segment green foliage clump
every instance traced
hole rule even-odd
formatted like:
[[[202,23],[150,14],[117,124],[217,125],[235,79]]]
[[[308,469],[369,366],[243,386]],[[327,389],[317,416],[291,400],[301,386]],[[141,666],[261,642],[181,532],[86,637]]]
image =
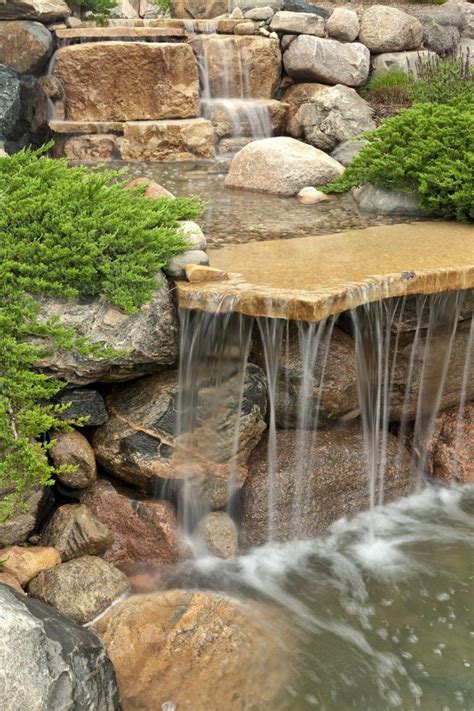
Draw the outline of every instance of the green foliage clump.
[[[95,15],[102,16],[106,17],[112,8],[116,6],[118,0],[76,0],[76,4],[79,5],[84,12],[90,11]]]
[[[409,84],[410,99],[414,103],[424,103],[447,104],[460,108],[474,110],[474,67],[468,52],[466,55],[454,54],[443,59],[420,56],[415,65],[415,71],[410,73]]]
[[[170,8],[170,0],[152,0],[152,4],[153,4],[159,7],[163,15],[165,15],[169,12]]]
[[[82,354],[111,357],[113,353],[97,344],[88,344],[54,320],[44,322],[39,319],[39,296],[63,298],[101,296],[129,313],[134,313],[149,299],[159,282],[156,275],[171,258],[188,248],[187,240],[179,229],[179,220],[194,218],[200,211],[201,205],[192,198],[148,200],[143,194],[143,186],[132,191],[117,181],[118,173],[81,167],[70,168],[65,160],[52,160],[44,156],[49,146],[36,151],[25,150],[10,157],[0,159],[0,523],[5,521],[15,509],[24,507],[24,500],[34,486],[50,484],[53,470],[45,454],[50,446],[43,438],[45,432],[66,426],[59,416],[63,409],[48,402],[64,384],[34,370],[35,363],[53,349],[75,349]]]
[[[409,105],[411,102],[409,77],[402,71],[394,68],[383,72],[377,73],[372,75],[359,90],[362,97],[370,103],[377,103],[389,105]]]
[[[365,135],[369,142],[335,182],[323,188],[327,192],[344,192],[353,187],[368,183],[387,189],[404,191],[416,195],[422,207],[429,213],[443,217],[466,221],[474,218],[474,114],[468,110],[461,110],[448,105],[420,104],[412,108],[404,110],[382,124],[380,128]]]

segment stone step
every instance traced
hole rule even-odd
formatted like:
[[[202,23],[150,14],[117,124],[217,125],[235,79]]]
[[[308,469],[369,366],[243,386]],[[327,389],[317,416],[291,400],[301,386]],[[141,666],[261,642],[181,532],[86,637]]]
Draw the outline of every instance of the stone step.
[[[181,39],[186,39],[188,35],[187,31],[182,27],[127,27],[120,26],[116,27],[98,27],[66,29],[58,29],[55,32],[59,45],[79,43],[93,41],[121,40],[125,41],[142,40],[150,40],[154,41],[162,39],[165,40],[176,38]]]
[[[98,122],[86,121],[50,120],[49,127],[55,134],[92,134],[123,133],[125,123],[116,121],[102,121]]]

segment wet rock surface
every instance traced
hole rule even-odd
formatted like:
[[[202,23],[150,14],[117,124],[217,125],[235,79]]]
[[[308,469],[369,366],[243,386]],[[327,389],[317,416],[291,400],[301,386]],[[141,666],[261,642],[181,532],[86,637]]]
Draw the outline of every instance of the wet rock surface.
[[[419,217],[426,216],[427,213],[421,208],[415,195],[404,192],[384,189],[376,187],[370,184],[367,184],[360,187],[352,189],[352,194],[358,205],[361,211],[374,212],[386,215],[411,215]]]
[[[238,536],[237,529],[233,521],[228,514],[222,511],[215,511],[206,515],[198,524],[198,532],[205,547],[209,554],[225,559],[235,557],[238,553]]]
[[[7,138],[12,137],[15,131],[16,125],[20,118],[21,96],[21,88],[19,79],[14,71],[0,64],[0,137]]]
[[[463,408],[452,408],[440,413],[436,419],[428,446],[428,456],[427,461],[428,471],[433,477],[449,484],[474,484],[474,403],[470,402]]]
[[[119,711],[119,696],[114,669],[102,643],[94,633],[78,625],[49,606],[37,600],[20,595],[7,586],[0,584],[0,606],[2,617],[0,628],[0,695],[3,711],[16,711],[20,709],[50,709],[56,711],[69,711],[73,708],[80,709],[99,709],[103,711]]]
[[[154,711],[168,702],[185,709],[191,703],[193,711],[204,711],[211,708],[227,709],[252,707],[257,711],[278,708],[277,701],[289,678],[284,649],[290,636],[278,612],[271,607],[250,602],[246,605],[212,593],[172,590],[164,593],[134,596],[117,605],[93,626],[105,645],[116,670],[123,711]]]
[[[62,563],[86,555],[100,555],[106,552],[113,542],[113,534],[95,517],[87,506],[79,504],[68,504],[60,507],[55,513],[49,523],[41,539],[41,543],[46,546],[51,546],[59,553]]]
[[[297,432],[276,431],[276,465],[274,473],[269,473],[267,458],[267,442],[265,437],[255,451],[249,463],[249,477],[243,489],[242,520],[239,540],[241,548],[245,550],[264,543],[270,538],[279,541],[287,541],[292,539],[313,537],[321,533],[340,517],[353,515],[368,508],[367,487],[367,467],[363,435],[359,427],[353,426],[343,429],[320,430],[316,433],[306,433],[302,441]],[[387,451],[383,500],[387,502],[408,493],[414,489],[417,479],[412,461],[407,451],[396,437],[389,434],[387,438]],[[270,506],[272,511],[272,526],[269,530]],[[379,481],[376,494],[381,493]]]
[[[31,581],[28,587],[28,591],[30,595],[50,605],[60,612],[73,620],[82,624],[89,622],[105,610],[114,601],[129,590],[130,586],[128,580],[124,574],[109,563],[99,558],[91,556],[83,556],[42,572]]]

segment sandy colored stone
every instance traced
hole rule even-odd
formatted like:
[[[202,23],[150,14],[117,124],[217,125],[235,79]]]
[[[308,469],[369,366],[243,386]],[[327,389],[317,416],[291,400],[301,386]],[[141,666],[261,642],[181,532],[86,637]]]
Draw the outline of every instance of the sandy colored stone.
[[[363,12],[360,25],[359,41],[369,48],[372,53],[393,52],[419,48],[423,38],[423,27],[419,20],[397,8],[383,5],[374,5]]]
[[[152,120],[196,117],[199,112],[199,84],[195,58],[189,46],[185,44],[108,41],[73,45],[59,49],[56,55],[54,74],[63,84],[66,97],[66,120],[110,120],[129,121]]]
[[[44,545],[54,547],[60,555],[62,563],[85,555],[101,555],[113,544],[113,537],[110,531],[94,516],[89,508],[82,504],[70,504],[59,507],[48,524],[41,541]]]
[[[198,57],[204,57],[207,63],[209,78],[209,89],[212,97],[234,97],[271,99],[276,91],[280,82],[281,62],[281,54],[278,41],[269,39],[259,36],[227,36],[203,35],[192,39],[191,44]],[[225,57],[226,72],[223,72],[223,63]],[[243,75],[242,66],[246,70]]]
[[[97,519],[112,533],[113,541],[103,555],[104,559],[129,574],[141,563],[158,570],[168,564],[172,564],[188,554],[187,549],[180,537],[175,509],[168,501],[140,498],[136,492],[122,488],[118,489],[106,480],[100,480],[81,496],[81,502],[89,508]]]
[[[295,431],[276,431],[276,468],[271,479],[268,469],[267,441],[266,436],[252,455],[250,462],[250,475],[243,489],[242,517],[239,541],[244,550],[263,544],[268,540],[287,541],[296,538],[312,538],[321,533],[340,517],[353,515],[368,508],[368,478],[364,439],[360,426],[354,425],[345,429],[329,428],[312,433],[306,432],[302,443],[300,433]],[[408,452],[397,438],[389,434],[387,440],[387,457],[383,501],[387,502],[413,491],[417,483],[417,475]],[[270,500],[273,506],[271,516],[269,510]]]
[[[254,35],[258,26],[253,21],[249,20],[244,20],[236,25],[234,28],[234,34],[238,36],[243,36],[248,35],[246,36]]]
[[[154,181],[143,177],[135,179],[127,183],[126,187],[132,189],[136,187],[145,185],[146,188],[143,194],[151,200],[165,197],[170,198],[176,197],[169,191],[165,188]]]
[[[200,266],[208,266],[209,260],[205,251],[192,248],[172,258],[164,271],[170,277],[177,279],[182,279],[186,277],[186,269],[189,265]]]
[[[55,33],[59,40],[65,40],[64,44],[92,41],[105,41],[109,40],[120,41],[134,40],[139,41],[165,41],[177,38],[177,39],[186,38],[187,34],[186,30],[182,27],[175,26],[157,27],[129,26],[125,27],[123,22],[118,26],[112,26],[109,19],[109,23],[106,27],[88,26],[70,29],[57,29]]]
[[[239,136],[251,136],[255,128],[256,119],[261,124],[263,130],[267,123],[274,136],[284,132],[288,107],[284,102],[268,99],[241,100],[237,99],[231,101],[215,99],[203,102],[203,106],[206,118],[212,122],[217,139],[232,136],[236,133],[236,125]]]
[[[333,180],[344,171],[343,166],[322,151],[289,137],[276,137],[255,141],[247,145],[234,157],[225,181],[225,187],[290,196],[297,194],[301,188],[311,185],[323,185]]]
[[[325,27],[324,19],[312,13],[279,11],[275,13],[271,20],[270,26],[270,30],[278,32],[312,35],[320,37],[324,37]]]
[[[342,7],[336,7],[329,18],[326,22],[326,33],[332,38],[342,42],[353,42],[358,37],[360,29],[360,25],[358,16],[356,12],[348,8]]]
[[[228,514],[223,511],[214,511],[206,515],[198,524],[197,531],[207,552],[212,555],[225,559],[235,557],[238,553],[238,535],[236,525]]]
[[[65,157],[72,161],[84,163],[91,163],[114,160],[119,158],[119,151],[116,136],[110,135],[90,134],[92,135],[64,136],[60,135],[56,139],[53,151],[55,157]]]
[[[59,553],[53,547],[42,547],[38,546],[28,547],[11,546],[0,550],[0,560],[4,561],[1,567],[1,572],[12,575],[24,586],[42,571],[58,565],[61,561]]]
[[[108,133],[119,134],[123,134],[124,123],[117,121],[102,121],[98,122],[92,121],[69,121],[52,119],[49,123],[49,127],[54,133],[65,134],[104,134]],[[50,75],[46,77],[42,77],[39,81],[43,89],[50,98],[55,99],[61,98],[63,95],[62,87],[59,81],[56,77]]]
[[[303,128],[296,116],[301,105],[310,100],[321,92],[330,88],[325,84],[303,82],[292,85],[283,93],[282,101],[289,106],[287,115],[286,128],[287,133],[296,138],[301,138],[303,134]]]
[[[331,85],[342,84],[352,87],[358,86],[368,79],[370,65],[370,53],[366,46],[360,43],[342,43],[335,40],[303,35],[299,35],[290,45],[283,57],[283,64],[288,75],[300,81],[311,81],[320,82]]]
[[[24,595],[26,594],[21,585],[18,579],[13,575],[9,573],[4,572],[0,572],[0,585],[6,585],[12,588],[20,594]]]
[[[251,708],[258,711],[280,708],[275,704],[289,682],[289,668],[284,650],[292,641],[285,621],[276,609],[249,601],[244,606],[217,594],[179,590],[171,590],[163,593],[132,597],[118,604],[94,625],[94,629],[104,643],[117,673],[123,711],[155,711],[170,701],[179,709],[191,708],[195,711],[242,709]]]
[[[337,314],[363,304],[391,297],[474,288],[474,252],[471,226],[453,222],[425,221],[420,223],[378,226],[326,235],[225,246],[217,250],[209,250],[211,266],[230,272],[230,281],[195,285],[182,281],[177,286],[180,307],[213,310],[218,306],[224,313],[232,303],[232,311],[253,316],[268,316],[306,321],[320,321],[330,315]],[[224,294],[235,298],[222,300]]]
[[[129,591],[130,587],[128,580],[124,574],[116,568],[100,558],[89,556],[83,556],[42,572],[31,581],[28,587],[28,591],[30,595],[50,605],[63,614],[77,622],[84,624],[93,620],[96,616],[105,611],[108,606],[118,598]]]
[[[128,121],[124,127],[124,137],[120,147],[123,160],[152,162],[156,161],[171,160],[175,161],[212,158],[215,154],[214,141],[214,131],[211,123],[203,118],[184,120],[170,120],[139,122]]]
[[[227,0],[170,0],[170,11],[171,17],[187,19],[192,18],[198,19],[199,18],[208,19],[217,17],[226,14],[229,8]]]
[[[67,4],[62,0],[7,0],[0,3],[0,20],[16,20],[20,19],[35,20],[45,23],[63,19],[69,16],[71,11]]]
[[[459,407],[453,408],[440,413],[436,419],[428,447],[428,459],[429,473],[437,479],[450,484],[474,484],[474,403],[470,402],[460,411]]]
[[[0,22],[0,63],[10,67],[20,74],[38,74],[44,69],[53,50],[53,38],[48,29],[38,22],[22,21]]]
[[[95,480],[97,476],[97,472],[95,458],[93,450],[87,439],[81,433],[76,430],[55,435],[56,443],[50,451],[51,458],[55,467],[59,468],[63,466],[73,466],[78,467],[76,471],[71,473],[65,472],[58,474],[59,480],[64,484],[73,488],[81,489],[90,486]]]
[[[189,282],[218,281],[227,280],[229,275],[221,270],[210,267],[197,265],[187,265],[185,268],[186,277]]]

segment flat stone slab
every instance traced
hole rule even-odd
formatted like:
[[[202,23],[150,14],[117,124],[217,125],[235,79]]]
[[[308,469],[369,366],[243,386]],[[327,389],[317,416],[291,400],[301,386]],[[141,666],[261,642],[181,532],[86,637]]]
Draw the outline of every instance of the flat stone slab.
[[[101,122],[84,121],[53,120],[49,122],[49,127],[54,133],[63,134],[90,134],[123,133],[125,123],[118,121],[99,121]]]
[[[370,227],[365,229],[320,236],[232,245],[208,252],[211,266],[229,273],[229,281],[200,283],[177,282],[179,308],[226,312],[234,311],[252,316],[260,316],[317,322],[327,317],[366,303],[391,297],[424,293],[428,294],[474,287],[474,231],[472,226],[451,222],[426,221],[417,223]]]
[[[139,40],[147,39],[174,38],[187,38],[188,34],[184,27],[169,26],[163,27],[133,27],[116,26],[112,27],[92,27],[69,29],[57,29],[55,33],[58,40],[67,40],[68,44],[79,42],[98,40],[118,39],[130,41],[134,39]]]

